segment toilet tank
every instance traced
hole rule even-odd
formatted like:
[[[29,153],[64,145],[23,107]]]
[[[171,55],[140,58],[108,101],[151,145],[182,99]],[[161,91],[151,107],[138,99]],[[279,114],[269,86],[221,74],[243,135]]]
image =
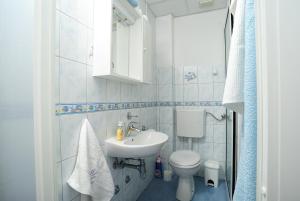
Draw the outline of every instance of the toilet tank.
[[[177,136],[182,137],[200,138],[204,137],[206,128],[206,114],[205,110],[191,110],[177,109],[176,112]]]

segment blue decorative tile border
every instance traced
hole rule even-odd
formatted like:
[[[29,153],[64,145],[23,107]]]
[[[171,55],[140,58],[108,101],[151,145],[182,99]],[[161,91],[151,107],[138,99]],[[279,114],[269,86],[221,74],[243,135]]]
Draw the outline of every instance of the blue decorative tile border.
[[[175,106],[222,106],[222,101],[192,101],[190,102],[174,102]]]
[[[179,102],[168,101],[164,102],[135,102],[113,103],[74,103],[66,104],[62,103],[60,104],[56,104],[56,115],[65,115],[83,113],[88,113],[105,111],[116,110],[130,109],[143,108],[155,107],[160,106],[164,107],[173,106],[222,106],[222,102],[220,101],[201,101],[183,102]]]
[[[124,103],[88,103],[62,104],[56,104],[56,115],[63,115],[81,113],[88,113],[106,111],[114,110],[131,109],[140,108],[155,107],[157,106],[157,102],[126,102]]]

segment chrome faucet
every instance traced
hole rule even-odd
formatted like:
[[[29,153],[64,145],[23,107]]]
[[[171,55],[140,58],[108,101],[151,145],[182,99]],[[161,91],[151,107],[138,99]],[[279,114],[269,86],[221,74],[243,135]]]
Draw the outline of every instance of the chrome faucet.
[[[141,131],[141,130],[135,127],[135,126],[133,125],[138,123],[134,121],[132,121],[128,124],[127,129],[127,136],[129,136],[132,131],[137,131],[135,132],[140,133]]]

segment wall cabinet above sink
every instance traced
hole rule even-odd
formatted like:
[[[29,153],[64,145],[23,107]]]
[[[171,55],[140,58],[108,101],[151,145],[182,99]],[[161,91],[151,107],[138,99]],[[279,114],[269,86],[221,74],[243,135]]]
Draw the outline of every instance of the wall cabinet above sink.
[[[152,79],[152,71],[153,65],[152,60],[152,42],[152,27],[146,15],[143,15],[141,11],[132,7],[127,0],[103,0],[99,1],[95,1],[94,14],[94,28],[93,67],[94,65],[93,75],[99,77],[110,79],[115,79],[121,81],[138,83],[142,82],[147,83],[151,83]]]

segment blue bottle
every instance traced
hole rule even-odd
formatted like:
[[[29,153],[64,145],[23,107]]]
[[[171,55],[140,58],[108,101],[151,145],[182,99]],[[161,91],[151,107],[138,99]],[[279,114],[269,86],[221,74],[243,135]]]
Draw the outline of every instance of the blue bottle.
[[[163,173],[162,175],[163,169],[162,164],[160,156],[158,156],[156,161],[155,168],[155,177],[157,178],[161,178],[163,177]]]

